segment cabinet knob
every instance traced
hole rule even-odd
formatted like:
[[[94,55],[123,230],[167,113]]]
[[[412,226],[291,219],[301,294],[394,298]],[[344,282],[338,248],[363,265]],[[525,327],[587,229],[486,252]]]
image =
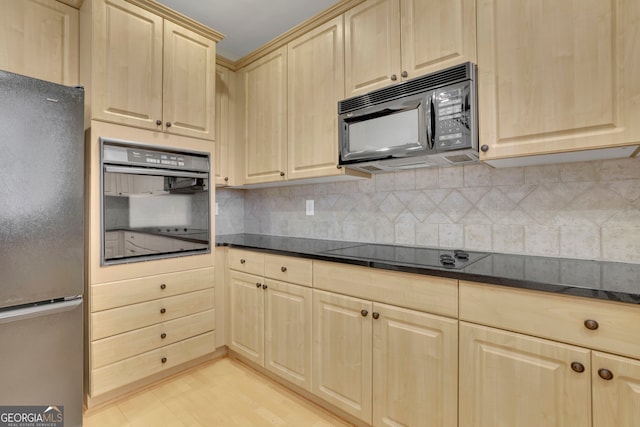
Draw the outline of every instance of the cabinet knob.
[[[342,169],[342,166],[340,165],[336,165],[337,169]]]
[[[160,335],[161,339],[165,339],[166,337],[166,333],[163,333]]]
[[[392,74],[390,77],[390,78],[392,81],[396,81],[397,79],[397,78],[396,74]]]
[[[401,76],[404,78],[408,77],[408,72],[406,71],[402,71]]]
[[[172,126],[171,122],[166,122],[166,127],[169,128]]]
[[[256,283],[256,287],[259,288],[262,286],[260,283]]]
[[[162,362],[163,364],[167,362],[167,358],[165,357],[164,356],[161,360],[161,364]]]
[[[571,365],[571,369],[576,372],[579,373],[581,373],[585,371],[585,368],[583,364],[579,362],[572,362]]]
[[[158,121],[157,119],[155,123],[157,126],[161,126],[162,125],[162,121],[158,119]]]
[[[266,284],[263,284],[262,287],[262,289],[266,290],[268,287]]]
[[[361,312],[360,312],[363,317],[366,317],[368,315],[368,311],[366,309],[362,309]]]
[[[614,376],[612,372],[610,370],[602,368],[598,370],[598,374],[602,379],[607,380],[612,380]]]
[[[280,171],[280,176],[283,177],[285,176],[285,173],[282,171]]]
[[[281,266],[281,272],[286,272],[287,270],[288,269],[284,266]]]
[[[161,308],[160,311],[161,314],[165,314],[166,313],[166,309],[165,308]]]
[[[597,330],[599,327],[599,325],[597,321],[596,320],[588,319],[584,321],[584,325],[587,329],[592,330]]]
[[[247,263],[246,262],[246,260],[244,259],[240,259],[240,263],[243,264]]]
[[[374,312],[373,311],[372,316],[374,319],[378,319],[380,315],[378,312]]]
[[[489,151],[489,146],[485,144],[483,144],[480,149],[481,149],[481,151],[486,153],[487,152]]]
[[[165,290],[166,288],[166,284],[161,284],[160,287],[161,290]]]
[[[227,182],[229,181],[229,177],[224,177],[224,181]]]

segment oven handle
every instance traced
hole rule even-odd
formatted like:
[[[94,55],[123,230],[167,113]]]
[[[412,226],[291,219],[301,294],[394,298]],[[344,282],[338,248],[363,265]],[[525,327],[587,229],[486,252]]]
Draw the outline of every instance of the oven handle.
[[[203,178],[208,179],[210,174],[203,172],[198,172],[178,171],[163,169],[154,169],[140,168],[121,166],[104,166],[104,171],[111,173],[119,173],[143,175],[166,176],[192,178]]]

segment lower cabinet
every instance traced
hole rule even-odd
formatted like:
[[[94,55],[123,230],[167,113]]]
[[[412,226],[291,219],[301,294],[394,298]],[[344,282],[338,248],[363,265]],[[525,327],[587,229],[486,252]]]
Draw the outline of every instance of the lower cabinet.
[[[311,390],[311,305],[312,291],[309,287],[269,279],[259,276],[231,270],[229,276],[229,347],[240,355],[291,382],[307,390]]]
[[[593,351],[592,356],[592,371],[593,423],[593,427],[604,427],[633,426],[640,425],[640,360],[636,360]]]
[[[420,425],[437,426],[457,425],[457,320],[314,289],[313,306],[313,393],[346,412],[374,426]]]

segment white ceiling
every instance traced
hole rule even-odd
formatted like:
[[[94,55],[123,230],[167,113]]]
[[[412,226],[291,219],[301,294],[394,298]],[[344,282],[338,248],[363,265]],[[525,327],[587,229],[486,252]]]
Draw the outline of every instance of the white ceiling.
[[[259,47],[302,22],[335,4],[339,0],[156,0],[162,4],[224,34],[225,38],[218,44],[217,49],[218,54],[230,60],[235,61],[253,51]]]

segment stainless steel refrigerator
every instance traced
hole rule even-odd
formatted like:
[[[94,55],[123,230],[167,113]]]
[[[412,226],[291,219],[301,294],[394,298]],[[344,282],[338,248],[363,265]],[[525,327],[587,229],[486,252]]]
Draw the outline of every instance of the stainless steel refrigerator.
[[[9,417],[25,419],[29,411],[43,414],[45,420],[57,422],[49,425],[70,427],[82,425],[83,375],[84,207],[84,138],[83,115],[84,91],[80,88],[67,87],[11,73],[0,71],[0,424]]]

